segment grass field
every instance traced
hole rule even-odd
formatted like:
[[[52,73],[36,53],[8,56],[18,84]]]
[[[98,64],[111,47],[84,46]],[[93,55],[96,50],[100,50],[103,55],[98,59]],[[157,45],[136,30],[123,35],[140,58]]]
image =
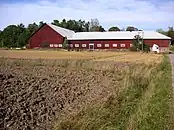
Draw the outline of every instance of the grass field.
[[[172,92],[171,81],[171,67],[167,56],[143,53],[127,52],[73,52],[51,51],[33,51],[35,50],[14,51],[4,50],[0,52],[0,81],[1,90],[4,92],[3,102],[0,107],[3,108],[4,122],[4,127],[11,129],[21,129],[25,128],[30,129],[44,129],[67,130],[141,130],[174,130],[173,124],[174,122],[171,115],[172,110],[171,107]]]
[[[114,61],[125,62],[148,63],[160,63],[162,58],[161,59],[162,55],[159,55],[147,53],[126,52],[87,52],[75,52],[69,51],[71,52],[59,51],[47,51],[29,50],[1,50],[0,53],[0,57],[17,58],[21,58],[28,59],[26,58],[33,59],[82,59],[86,60],[86,59],[90,60],[99,61]]]

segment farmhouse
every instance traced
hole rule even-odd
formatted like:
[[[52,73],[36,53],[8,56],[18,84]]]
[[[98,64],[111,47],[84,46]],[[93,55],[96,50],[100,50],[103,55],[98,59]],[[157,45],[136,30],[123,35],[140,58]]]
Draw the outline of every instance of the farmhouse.
[[[75,33],[74,31],[59,27],[51,24],[47,24],[45,23],[34,33],[31,36],[28,41],[29,48],[41,48],[45,47],[52,48],[62,48],[62,45],[65,39],[66,38],[67,38],[69,46],[72,48],[77,49],[87,49],[91,50],[100,49],[115,49],[113,50],[120,49],[129,49],[132,45],[133,40],[137,34],[143,38],[144,43],[151,47],[155,44],[158,45],[161,52],[167,51],[169,47],[171,40],[171,38],[154,31],[135,31],[129,32],[129,31],[109,32],[77,32]]]

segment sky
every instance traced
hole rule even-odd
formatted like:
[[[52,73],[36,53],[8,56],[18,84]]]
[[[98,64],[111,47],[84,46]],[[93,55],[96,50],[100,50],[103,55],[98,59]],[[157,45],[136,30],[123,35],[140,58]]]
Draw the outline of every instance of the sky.
[[[35,22],[38,23],[41,21],[45,22],[50,23],[54,20],[61,20],[64,18],[68,20],[70,19],[77,20],[81,19],[89,22],[93,18],[98,18],[99,22],[106,30],[110,27],[117,26],[122,29],[128,26],[133,26],[143,30],[155,30],[161,28],[167,30],[169,26],[174,26],[174,0],[0,0],[0,30],[3,30],[7,26],[13,24],[18,24],[22,23],[26,26],[31,23]]]

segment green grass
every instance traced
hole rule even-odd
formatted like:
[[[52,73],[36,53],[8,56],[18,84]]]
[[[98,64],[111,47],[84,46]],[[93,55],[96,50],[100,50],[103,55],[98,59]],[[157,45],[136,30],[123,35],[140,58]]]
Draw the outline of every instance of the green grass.
[[[57,121],[55,127],[56,130],[165,130],[174,129],[173,125],[173,121],[171,117],[172,96],[171,77],[171,66],[168,57],[164,55],[164,59],[163,63],[157,66],[150,66],[144,65],[136,67],[134,66],[129,67],[123,74],[125,78],[120,82],[122,82],[122,86],[120,90],[116,93],[108,97],[108,99],[104,102],[85,109],[81,111],[76,115],[64,117],[62,120]]]

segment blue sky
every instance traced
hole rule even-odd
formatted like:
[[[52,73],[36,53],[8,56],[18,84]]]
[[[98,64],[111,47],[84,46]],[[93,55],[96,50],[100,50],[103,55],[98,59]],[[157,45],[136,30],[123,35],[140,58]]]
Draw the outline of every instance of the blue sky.
[[[128,26],[134,26],[140,29],[147,30],[155,30],[159,28],[166,29],[170,26],[174,26],[174,0],[116,0],[0,0],[0,20],[1,18],[0,26],[0,30],[3,30],[7,26],[11,24],[18,24],[22,23],[26,25],[30,23],[42,21],[49,23],[56,19],[60,20],[64,18],[67,19],[73,19],[78,20],[80,19],[88,21],[92,18],[97,18],[102,26],[106,29],[112,26],[117,26],[120,28],[125,28]]]

